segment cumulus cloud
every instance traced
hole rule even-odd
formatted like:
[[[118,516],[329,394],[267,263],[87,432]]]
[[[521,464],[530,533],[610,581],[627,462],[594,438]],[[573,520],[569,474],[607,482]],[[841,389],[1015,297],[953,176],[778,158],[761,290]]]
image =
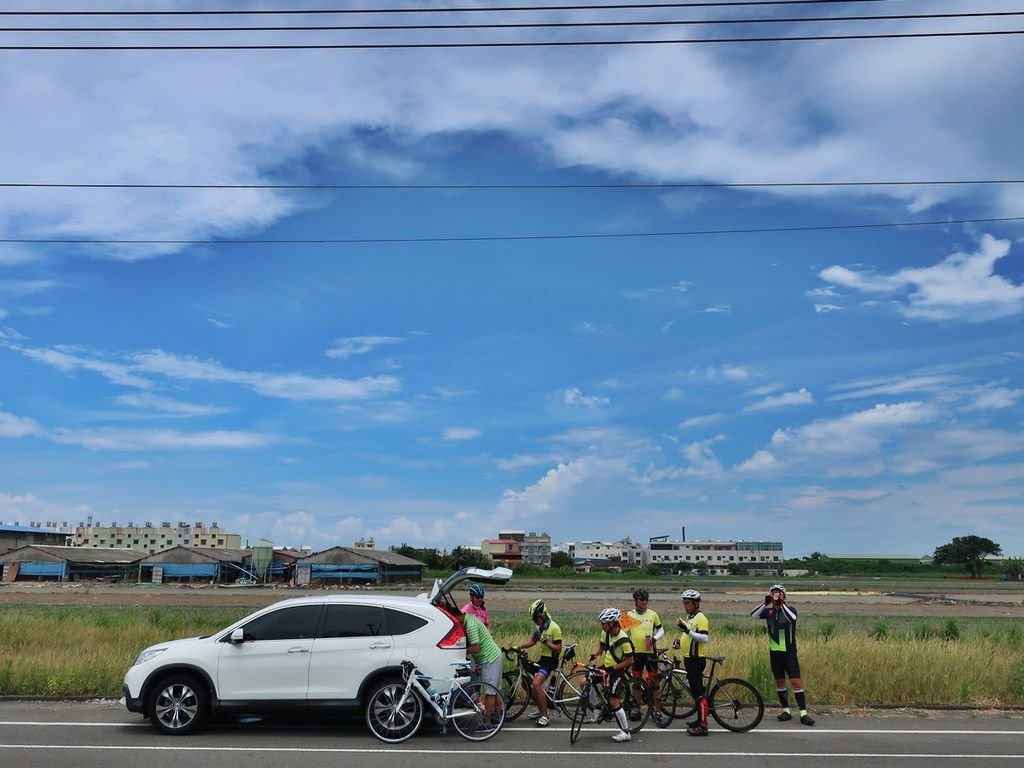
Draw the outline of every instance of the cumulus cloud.
[[[19,438],[29,436],[43,435],[44,431],[43,429],[34,419],[19,417],[13,414],[5,412],[0,412],[0,437],[5,438]]]
[[[869,295],[888,297],[897,304],[901,313],[908,317],[929,320],[957,320],[980,321],[1019,314],[1024,308],[1024,285],[1016,284],[995,272],[996,263],[1010,252],[1010,241],[997,239],[987,234],[982,237],[977,250],[972,253],[958,251],[932,267],[905,268],[889,274],[832,266],[821,271],[820,277],[827,282]]]

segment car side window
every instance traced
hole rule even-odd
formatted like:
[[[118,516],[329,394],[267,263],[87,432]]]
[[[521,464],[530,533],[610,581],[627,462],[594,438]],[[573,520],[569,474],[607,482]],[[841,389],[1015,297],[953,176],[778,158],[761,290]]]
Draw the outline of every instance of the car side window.
[[[391,635],[402,635],[410,633],[422,627],[428,623],[424,618],[393,609],[385,608],[388,630]]]
[[[243,626],[245,641],[251,641],[314,638],[321,611],[321,605],[310,605],[285,608],[257,617]]]
[[[338,605],[332,604],[326,606],[326,614],[320,636],[324,638],[371,637],[387,634],[384,622],[383,611],[380,606],[356,605]]]

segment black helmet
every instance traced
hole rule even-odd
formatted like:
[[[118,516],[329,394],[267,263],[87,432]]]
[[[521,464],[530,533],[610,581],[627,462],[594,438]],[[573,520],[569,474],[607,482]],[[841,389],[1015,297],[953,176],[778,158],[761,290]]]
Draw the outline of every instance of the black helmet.
[[[649,593],[647,589],[641,587],[634,590],[632,596],[634,600],[649,600]]]

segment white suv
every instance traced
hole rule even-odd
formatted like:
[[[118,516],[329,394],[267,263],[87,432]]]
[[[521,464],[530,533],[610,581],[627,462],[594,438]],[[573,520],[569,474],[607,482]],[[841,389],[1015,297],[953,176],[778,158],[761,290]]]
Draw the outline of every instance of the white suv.
[[[191,733],[217,712],[271,713],[278,709],[293,713],[301,706],[315,711],[363,708],[378,688],[401,677],[401,661],[410,660],[428,675],[443,678],[450,676],[450,663],[465,660],[465,635],[461,624],[451,616],[456,606],[450,590],[469,580],[486,584],[504,584],[513,574],[507,567],[488,570],[465,568],[444,581],[436,580],[432,592],[417,597],[364,594],[324,594],[283,600],[261,610],[210,636],[165,642],[143,650],[125,675],[122,702],[129,711],[146,715],[160,732],[173,735]]]

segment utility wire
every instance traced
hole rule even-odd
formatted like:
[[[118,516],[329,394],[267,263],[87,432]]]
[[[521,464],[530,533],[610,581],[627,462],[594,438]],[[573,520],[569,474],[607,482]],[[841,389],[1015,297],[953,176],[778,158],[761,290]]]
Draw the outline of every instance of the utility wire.
[[[819,5],[839,3],[893,2],[888,0],[724,0],[719,2],[632,3],[602,4],[506,6],[489,7],[362,8],[306,9],[159,10],[107,11],[0,11],[0,16],[150,16],[271,15],[390,14],[423,13],[453,13],[543,11],[666,9],[759,6]]]
[[[95,239],[7,238],[0,239],[2,244],[95,245],[244,245],[404,244],[425,243],[492,242],[657,238],[708,235],[793,233],[931,226],[944,226],[971,223],[1024,222],[1024,216],[1007,217],[951,219],[929,221],[759,228],[714,229],[648,232],[491,236],[451,236],[395,238],[317,238],[220,240],[198,239]]]
[[[1,33],[26,32],[33,33],[138,32],[151,33],[214,32],[364,31],[514,29],[621,27],[665,27],[689,25],[746,25],[761,24],[904,20],[941,20],[971,18],[1011,17],[1024,15],[1024,11],[996,11],[919,14],[762,18],[720,19],[646,20],[567,22],[478,23],[468,24],[391,24],[357,25],[230,26],[154,27],[0,27]]]
[[[1023,35],[1024,29],[1003,30],[942,32],[914,32],[867,34],[805,35],[801,36],[717,38],[605,40],[482,42],[304,44],[274,44],[240,45],[226,44],[194,45],[182,44],[160,45],[0,45],[0,51],[245,51],[268,50],[353,50],[384,49],[460,49],[558,47],[586,47],[710,44],[788,42],[888,39],[915,39]]]
[[[327,183],[146,183],[0,182],[0,188],[115,189],[162,189],[237,190],[263,189],[272,190],[355,190],[366,191],[381,190],[436,191],[479,190],[512,190],[633,189],[741,188],[866,187],[1001,185],[1024,184],[1024,179],[1009,179],[915,180],[831,181],[757,182],[573,183],[537,184],[533,183],[459,184],[349,184]]]

